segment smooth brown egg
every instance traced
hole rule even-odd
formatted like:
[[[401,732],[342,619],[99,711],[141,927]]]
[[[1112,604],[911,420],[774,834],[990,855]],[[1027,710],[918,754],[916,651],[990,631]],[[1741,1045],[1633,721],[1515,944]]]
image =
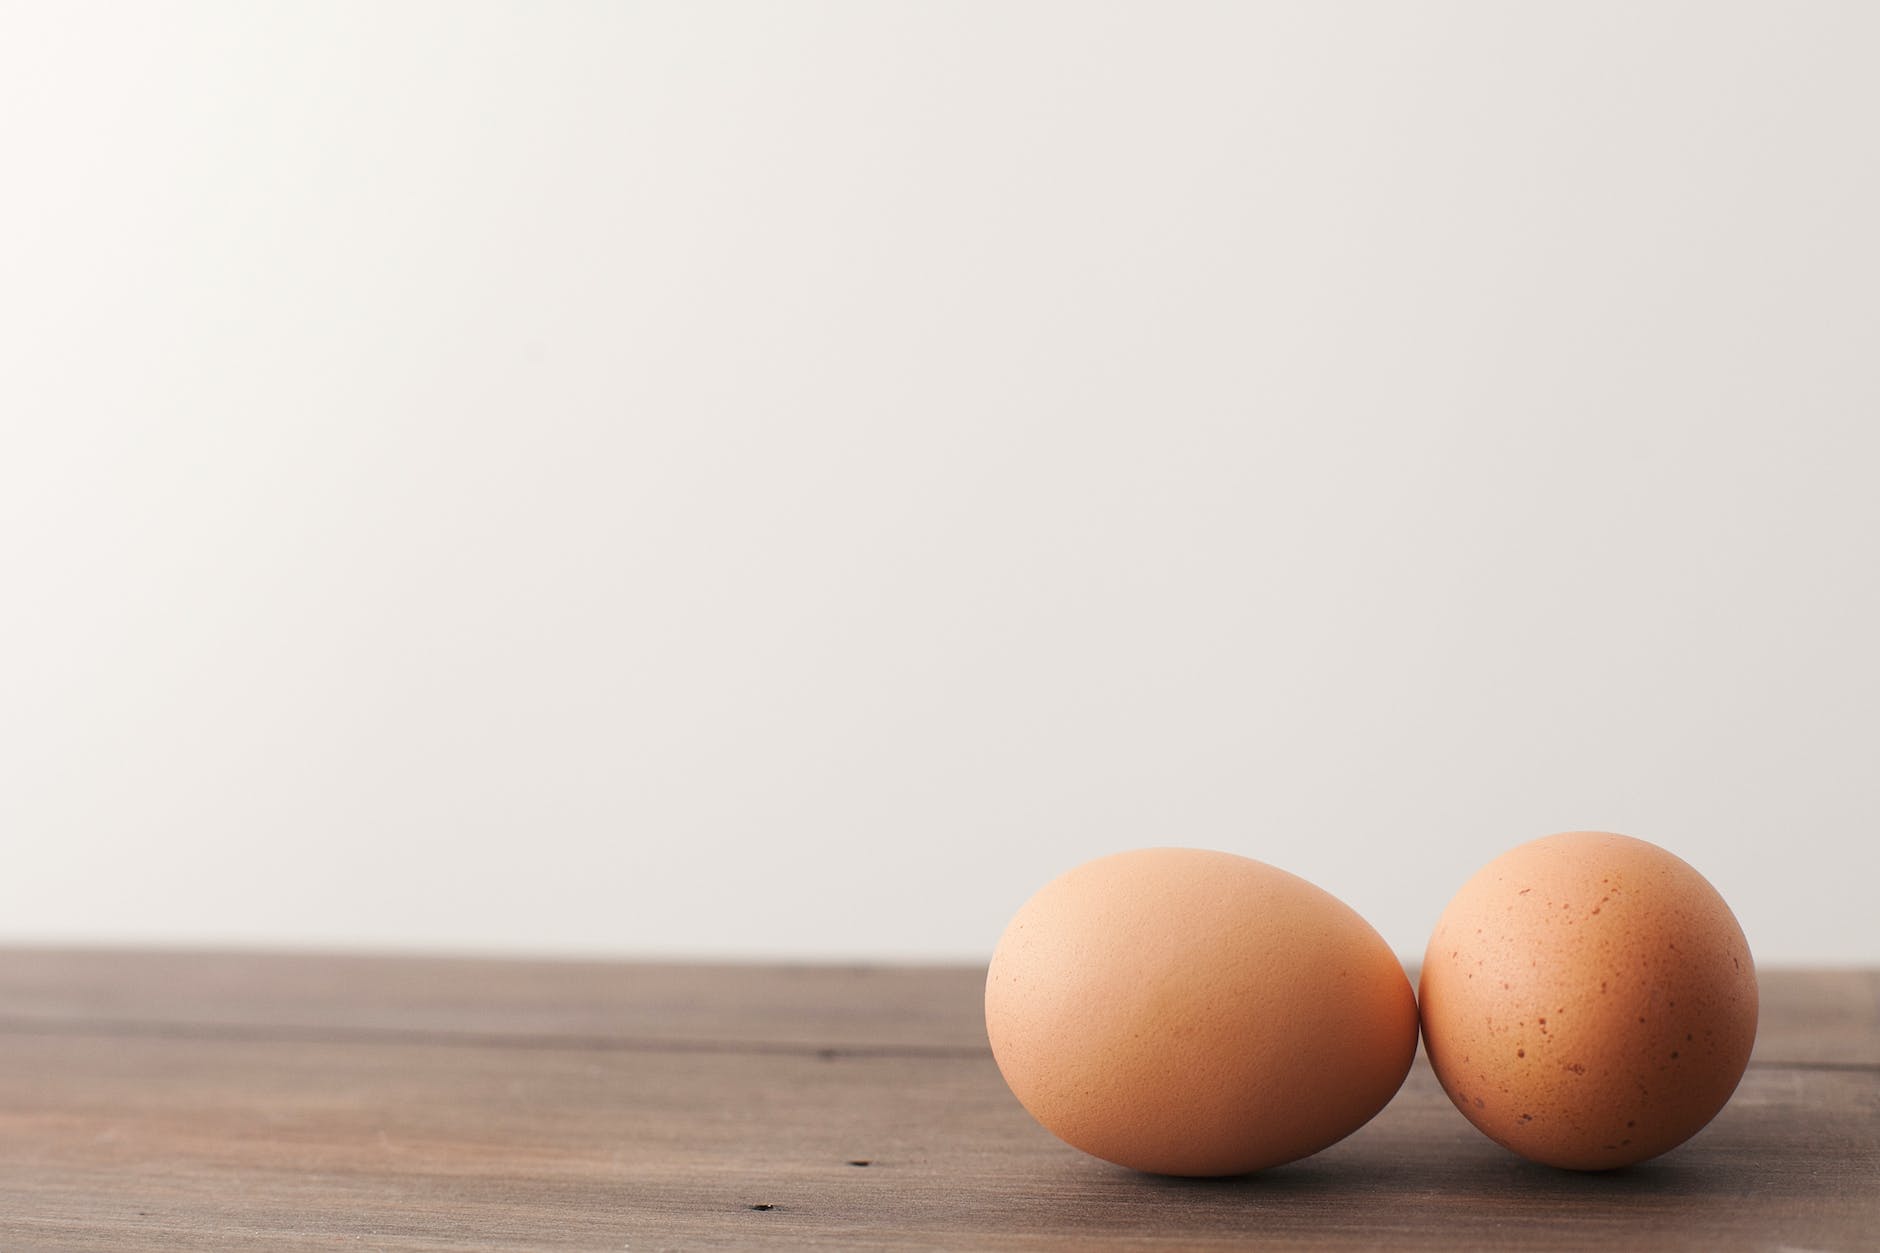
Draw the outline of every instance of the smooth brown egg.
[[[1758,1000],[1753,963],[1741,927],[1716,890],[1693,867],[1656,845],[1608,832],[1571,832],[1523,844],[1485,866],[1450,902],[1432,936],[1421,973],[1420,994],[1425,1047],[1439,1080],[1458,1109],[1491,1139],[1532,1160],[1571,1169],[1600,1170],[1641,1162],[1677,1146],[1703,1128],[1726,1104],[1744,1072],[1755,1036]]]
[[[1348,906],[1304,880],[1260,862],[1222,852],[1160,847],[1123,853],[1082,865],[1047,885],[1019,910],[996,948],[986,985],[986,1022],[994,1057],[1016,1097],[1043,1126],[1084,1152],[1140,1171],[1218,1177],[1275,1166],[1322,1150],[1358,1129],[1385,1105],[1402,1084],[1414,1055],[1417,1017],[1414,995],[1402,967],[1378,934]]]

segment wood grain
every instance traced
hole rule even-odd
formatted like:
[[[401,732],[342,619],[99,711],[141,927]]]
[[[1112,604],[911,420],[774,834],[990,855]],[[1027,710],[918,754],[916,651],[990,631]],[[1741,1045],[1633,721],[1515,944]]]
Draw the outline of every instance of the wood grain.
[[[1363,1131],[1311,1160],[1247,1179],[1196,1183],[1139,1176],[1078,1155],[1032,1124],[1002,1086],[979,1029],[979,971],[736,967],[217,955],[0,952],[0,1250],[199,1249],[1195,1248],[1880,1249],[1880,1023],[1873,972],[1764,972],[1765,1033],[1744,1086],[1712,1126],[1684,1148],[1633,1170],[1589,1177],[1527,1165],[1484,1140],[1453,1111],[1420,1061],[1400,1097]]]

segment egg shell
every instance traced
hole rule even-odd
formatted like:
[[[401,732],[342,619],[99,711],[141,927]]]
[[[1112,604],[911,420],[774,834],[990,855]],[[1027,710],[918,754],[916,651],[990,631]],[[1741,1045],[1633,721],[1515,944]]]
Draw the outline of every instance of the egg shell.
[[[1419,980],[1424,1040],[1433,1069],[1456,1107],[1487,1136],[1529,1159],[1565,1168],[1597,1171],[1641,1162],[1679,1145],[1700,1130],[1725,1106],[1746,1068],[1756,1031],[1758,1002],[1753,960],[1739,924],[1717,891],[1690,865],[1654,844],[1608,832],[1568,832],[1523,844],[1485,866],[1449,903],[1432,936]]]
[[[1351,908],[1301,878],[1249,858],[1206,850],[1155,847],[1085,863],[1049,884],[1022,907],[998,944],[986,981],[986,1022],[995,1061],[1019,1101],[1045,1127],[1078,1149],[1123,1166],[1169,1175],[1222,1176],[1275,1166],[1322,1150],[1364,1125],[1400,1088],[1415,1054],[1417,1020],[1414,994],[1402,967],[1380,936]]]

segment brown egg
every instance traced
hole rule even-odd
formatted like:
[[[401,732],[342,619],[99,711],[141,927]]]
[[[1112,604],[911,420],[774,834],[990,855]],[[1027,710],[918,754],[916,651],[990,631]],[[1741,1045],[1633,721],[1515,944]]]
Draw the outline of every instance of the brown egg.
[[[1435,1073],[1457,1108],[1488,1137],[1529,1159],[1560,1167],[1596,1171],[1636,1163],[1675,1148],[1702,1128],[1724,1107],[1744,1072],[1755,1036],[1758,1000],[1752,959],[1738,922],[1714,888],[1690,865],[1656,845],[1608,832],[1571,832],[1532,841],[1492,861],[1464,886],[1442,914],[1426,953],[1420,987],[1424,1040]]]
[[[1383,1107],[1403,1082],[1416,1050],[1416,1007],[1408,979],[1382,938],[1350,908],[1307,881],[1257,861],[1221,852],[1159,847],[1119,854],[1082,865],[1047,885],[1020,909],[997,946],[986,984],[986,1019],[994,1056],[1013,1093],[1041,1124],[1078,1149],[1139,1171],[1217,1177],[1273,1166],[1315,1153],[1357,1130]]]

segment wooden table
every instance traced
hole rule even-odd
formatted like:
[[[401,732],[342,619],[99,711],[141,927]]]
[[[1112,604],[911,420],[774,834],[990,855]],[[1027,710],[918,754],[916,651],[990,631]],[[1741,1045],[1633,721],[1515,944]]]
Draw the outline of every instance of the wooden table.
[[[1244,1179],[1196,1182],[1141,1176],[1080,1155],[1035,1126],[1005,1090],[982,1036],[979,970],[659,965],[263,955],[0,951],[0,1249],[309,1249],[1106,1248],[1880,1249],[1880,972],[1765,971],[1763,1027],[1752,1066],[1730,1107],[1696,1140],[1651,1164],[1597,1177],[1527,1165],[1483,1139],[1448,1105],[1422,1061],[1388,1110],[1352,1138],[1308,1161]]]

